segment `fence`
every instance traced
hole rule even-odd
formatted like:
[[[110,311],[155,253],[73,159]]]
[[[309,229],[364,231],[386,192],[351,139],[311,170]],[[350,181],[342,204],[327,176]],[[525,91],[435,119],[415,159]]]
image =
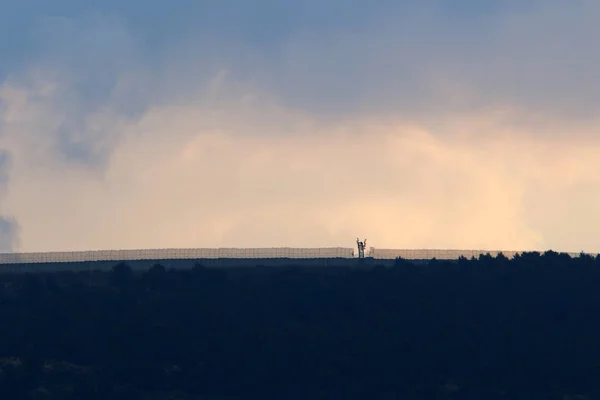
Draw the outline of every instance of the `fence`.
[[[355,255],[353,248],[334,248],[224,248],[170,249],[119,250],[82,251],[66,252],[11,253],[0,253],[0,264],[27,263],[46,263],[69,262],[139,260],[184,259],[259,259],[282,258],[307,259],[314,258],[351,258]]]
[[[175,249],[115,250],[58,252],[18,253],[0,253],[0,264],[62,263],[69,262],[156,260],[215,259],[336,259],[350,259],[355,257],[354,249],[337,247],[329,248],[289,248],[219,248]],[[478,258],[482,254],[488,254],[495,256],[502,252],[506,257],[511,258],[516,254],[521,252],[513,251],[463,250],[407,249],[380,249],[371,247],[366,256],[376,259],[387,260],[399,257],[414,260],[425,260],[434,258],[442,260],[457,259],[461,256],[468,258],[474,257]],[[577,257],[580,253],[567,253],[573,257]]]
[[[508,258],[512,258],[517,254],[523,253],[523,251],[511,251],[489,250],[452,250],[430,249],[379,249],[371,247],[369,252],[369,256],[378,259],[394,259],[399,257],[411,260],[425,260],[435,258],[441,260],[455,260],[462,256],[469,259],[473,257],[477,258],[481,255],[489,254],[495,258],[500,252]],[[573,257],[578,257],[581,253],[566,253]],[[595,253],[587,253],[593,256],[598,255]]]

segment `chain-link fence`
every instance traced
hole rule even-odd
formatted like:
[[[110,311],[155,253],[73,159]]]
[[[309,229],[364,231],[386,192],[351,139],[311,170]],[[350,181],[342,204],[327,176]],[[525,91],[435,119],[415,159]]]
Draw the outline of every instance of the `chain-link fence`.
[[[118,250],[57,252],[19,253],[0,253],[0,264],[41,263],[83,262],[94,261],[109,261],[201,259],[302,259],[332,259],[336,258],[347,259],[355,257],[355,249],[338,247],[328,248],[285,248],[217,248]],[[435,259],[446,260],[457,259],[462,256],[469,259],[473,257],[477,258],[483,254],[489,254],[496,257],[500,252],[509,258],[522,251],[476,250],[403,249],[380,249],[371,247],[366,256],[382,260],[400,257],[405,259],[420,260]],[[573,257],[578,257],[580,253],[568,253]],[[596,252],[589,255],[596,256]]]
[[[481,255],[489,254],[494,257],[501,253],[508,258],[512,258],[517,254],[525,251],[512,251],[490,250],[454,250],[432,249],[380,249],[371,247],[368,256],[378,259],[394,259],[400,257],[404,259],[415,260],[425,260],[434,258],[440,260],[455,260],[462,256],[470,259],[473,257],[477,258]],[[578,257],[581,253],[566,253],[573,257]],[[596,253],[586,253],[592,256],[596,256]]]
[[[355,249],[336,247],[334,248],[213,248],[185,249],[164,249],[85,251],[61,252],[15,253],[0,253],[0,264],[23,263],[45,263],[68,262],[140,260],[181,259],[258,259],[281,258],[307,259],[314,258],[353,258]]]

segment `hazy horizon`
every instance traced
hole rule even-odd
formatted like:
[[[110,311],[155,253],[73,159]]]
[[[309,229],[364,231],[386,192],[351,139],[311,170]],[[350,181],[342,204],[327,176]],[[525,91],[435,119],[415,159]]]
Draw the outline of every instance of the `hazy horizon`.
[[[597,67],[600,55],[596,40],[600,35],[600,3],[589,0],[512,0],[487,4],[473,0],[415,2],[379,0],[347,2],[328,0],[294,3],[174,0],[169,6],[155,1],[122,1],[27,0],[0,4],[0,251],[37,252],[71,250],[222,247],[352,247],[357,235],[379,248],[542,250],[597,252],[600,247],[600,73]]]

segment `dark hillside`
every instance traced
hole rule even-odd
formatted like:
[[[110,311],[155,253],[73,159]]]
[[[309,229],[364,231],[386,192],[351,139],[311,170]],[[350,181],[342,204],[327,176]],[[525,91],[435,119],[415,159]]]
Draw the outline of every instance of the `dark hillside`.
[[[393,268],[261,267],[219,270],[199,266],[191,270],[168,270],[159,265],[144,273],[135,273],[124,263],[107,272],[94,272],[0,275],[0,398],[5,399],[502,399],[600,399],[600,260],[587,257],[574,258],[550,252],[525,254],[513,260],[489,257],[452,263],[433,260],[426,265],[416,265],[399,259]]]

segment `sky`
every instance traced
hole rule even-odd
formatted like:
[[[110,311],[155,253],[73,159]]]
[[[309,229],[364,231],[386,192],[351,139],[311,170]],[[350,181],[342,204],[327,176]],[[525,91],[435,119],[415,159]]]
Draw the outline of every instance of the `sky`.
[[[0,251],[56,251],[152,248],[223,247],[352,247],[357,236],[377,248],[430,248],[583,251],[598,252],[600,243],[600,52],[600,2],[593,0],[510,0],[490,2],[471,0],[304,0],[300,2],[223,0],[118,0],[25,0],[0,2]]]

